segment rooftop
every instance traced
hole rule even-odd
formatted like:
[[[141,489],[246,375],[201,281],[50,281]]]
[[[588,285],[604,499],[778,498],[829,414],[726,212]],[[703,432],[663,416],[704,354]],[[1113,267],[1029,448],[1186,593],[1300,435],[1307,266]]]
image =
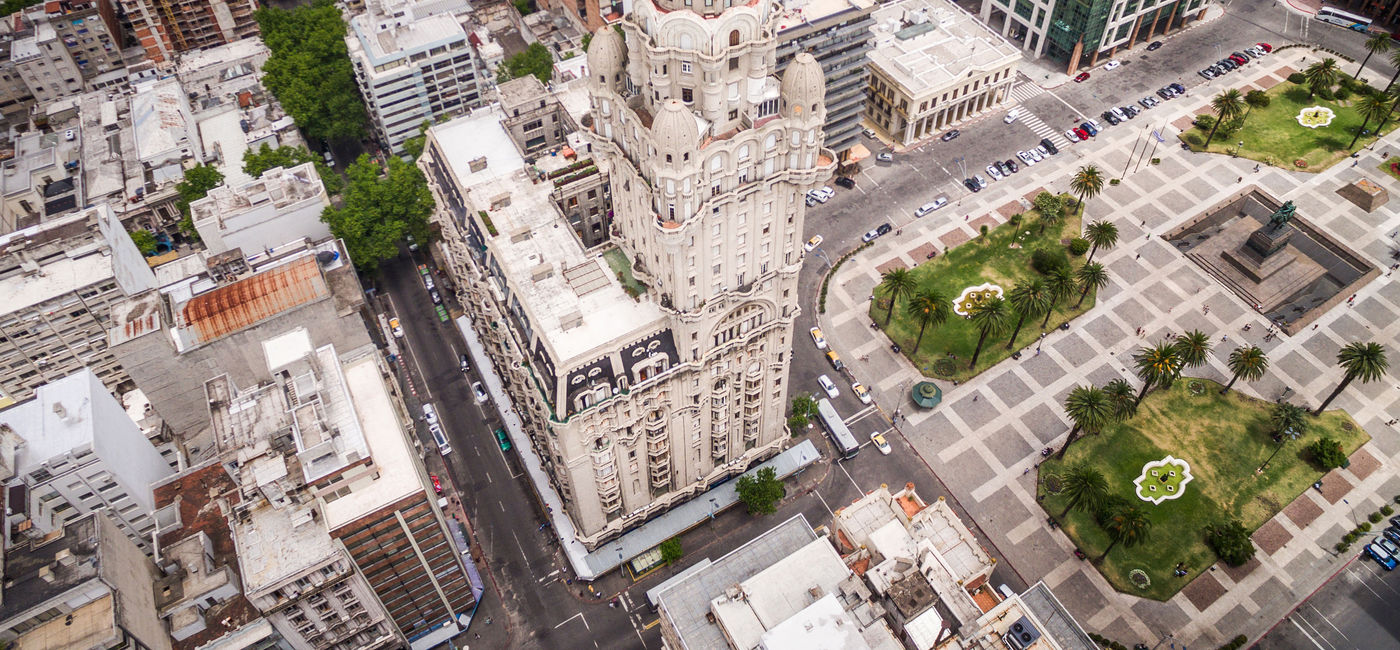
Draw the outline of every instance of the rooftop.
[[[177,161],[187,158],[200,159],[202,155],[199,142],[191,137],[196,128],[187,96],[178,79],[172,77],[139,84],[131,100],[131,112],[138,154],[142,162],[148,164]]]
[[[874,35],[873,49],[867,54],[871,64],[882,70],[915,97],[949,88],[975,71],[989,71],[1021,57],[1018,49],[971,14],[947,0],[902,0],[881,7],[873,13],[876,23],[871,29]]]
[[[261,592],[281,586],[286,580],[332,560],[338,555],[336,545],[326,530],[310,514],[309,506],[277,508],[265,505],[250,510],[244,519],[233,526],[245,593],[255,598]]]
[[[536,331],[542,335],[560,369],[572,367],[573,360],[619,339],[632,339],[654,330],[665,317],[658,306],[645,295],[635,300],[627,294],[600,254],[588,254],[551,199],[552,183],[540,181],[540,175],[555,166],[568,165],[563,156],[541,156],[535,169],[528,168],[500,121],[504,116],[497,105],[432,128],[451,172],[465,189],[472,205],[484,210],[497,235],[486,235],[512,289],[528,307]],[[589,156],[586,150],[577,153],[581,159]]]
[[[278,315],[292,308],[327,297],[331,292],[315,255],[307,255],[285,264],[193,297],[179,309],[176,318],[181,339],[191,346],[206,343],[251,326]]]
[[[99,577],[99,537],[103,531],[99,530],[98,518],[106,515],[95,513],[74,520],[44,539],[36,541],[29,546],[16,546],[6,551],[4,568],[6,582],[0,607],[0,628],[8,620]],[[108,589],[104,587],[86,592],[81,600],[90,601],[102,596]]]
[[[238,184],[227,178],[225,183],[213,189],[203,198],[191,203],[190,207],[194,221],[209,218],[223,219],[267,203],[279,208],[324,195],[324,187],[316,171],[314,163],[309,162],[286,169],[279,167],[267,170],[258,178]]]
[[[376,18],[370,11],[350,18],[350,26],[354,41],[358,41],[358,49],[369,62],[366,72],[375,77],[379,74],[374,68],[424,52],[452,41],[460,41],[459,47],[463,52],[469,51],[465,30],[451,14],[437,14],[414,18],[409,22],[377,31],[373,22]],[[384,70],[383,74],[393,74],[394,70]]]
[[[815,23],[839,13],[850,10],[861,10],[869,8],[876,4],[875,0],[796,0],[783,3],[783,11],[777,27],[778,32]]]
[[[775,628],[824,597],[833,595],[838,585],[851,573],[827,538],[823,536],[790,553],[751,577],[739,582],[737,590],[730,589],[711,598],[711,609],[719,625],[741,650],[756,647],[766,631]]]
[[[33,398],[0,411],[0,424],[8,425],[24,439],[25,444],[19,447],[16,454],[16,474],[24,475],[53,458],[62,456],[72,450],[99,446],[97,431],[99,424],[94,416],[94,398],[113,399],[103,384],[89,368],[82,368],[78,372],[40,386],[35,391]]]

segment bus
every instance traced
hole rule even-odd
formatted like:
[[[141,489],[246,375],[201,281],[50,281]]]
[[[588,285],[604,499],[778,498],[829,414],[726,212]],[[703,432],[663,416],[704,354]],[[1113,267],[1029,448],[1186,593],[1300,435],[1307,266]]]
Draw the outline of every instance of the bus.
[[[1371,19],[1330,7],[1322,7],[1316,14],[1317,19],[1325,22],[1350,28],[1356,31],[1367,32],[1372,23]]]
[[[823,424],[841,455],[842,459],[849,459],[854,457],[858,454],[860,446],[855,438],[828,399],[823,398],[818,401],[818,414]]]

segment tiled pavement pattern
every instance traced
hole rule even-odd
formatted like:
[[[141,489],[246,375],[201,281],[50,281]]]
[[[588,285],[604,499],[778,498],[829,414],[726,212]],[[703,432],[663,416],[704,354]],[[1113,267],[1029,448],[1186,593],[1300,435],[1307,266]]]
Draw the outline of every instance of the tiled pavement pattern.
[[[1400,151],[1400,136],[1392,135],[1361,156],[1358,167],[1345,162],[1317,175],[1267,167],[1256,173],[1253,161],[1185,152],[1171,139],[1156,150],[1160,166],[1144,165],[1088,204],[1088,219],[1110,219],[1120,228],[1120,245],[1098,255],[1112,276],[1096,307],[1065,330],[1047,334],[1041,354],[1006,361],[962,386],[944,385],[945,401],[933,412],[911,409],[901,429],[1028,581],[1043,577],[1086,628],[1126,642],[1155,641],[1172,632],[1178,642],[1212,647],[1241,632],[1255,639],[1343,565],[1330,548],[1354,522],[1400,491],[1400,434],[1383,423],[1400,415],[1400,377],[1348,388],[1333,404],[1349,411],[1374,439],[1355,456],[1351,468],[1327,476],[1322,491],[1308,490],[1254,535],[1259,552],[1250,567],[1208,569],[1169,602],[1161,603],[1116,593],[1088,563],[1073,559],[1071,544],[1061,532],[1049,530],[1034,497],[1034,472],[1025,474],[1045,445],[1061,443],[1069,427],[1059,402],[1075,384],[1127,377],[1137,383],[1128,367],[1131,351],[1168,333],[1198,328],[1216,337],[1210,365],[1197,371],[1224,382],[1229,377],[1224,362],[1230,350],[1243,341],[1262,346],[1273,363],[1265,379],[1236,387],[1259,398],[1274,399],[1289,385],[1294,402],[1315,405],[1341,380],[1334,353],[1347,341],[1376,339],[1400,361],[1400,288],[1384,275],[1362,289],[1353,306],[1341,305],[1318,318],[1318,328],[1264,342],[1265,320],[1158,236],[1240,188],[1237,178],[1298,204],[1300,216],[1344,241],[1381,269],[1390,265],[1391,233],[1400,229],[1400,183],[1375,171],[1382,151]],[[967,200],[975,206],[968,221],[948,212],[910,223],[842,266],[831,284],[822,326],[833,346],[859,367],[858,376],[885,377],[873,387],[887,409],[905,403],[898,393],[921,375],[889,350],[885,338],[872,335],[866,308],[880,268],[891,262],[910,266],[923,261],[929,243],[951,247],[976,235],[979,220],[1005,221],[1007,204],[1041,186],[1065,192],[1072,168],[1092,162],[1115,178],[1122,174],[1138,130],[1118,127],[1055,158],[1055,164],[1035,165]],[[1369,214],[1336,197],[1336,188],[1364,175],[1391,191],[1391,204]],[[1272,85],[1292,69],[1302,69],[1307,51],[1291,50],[1252,76],[1226,80],[1235,84]],[[1219,84],[1211,84],[1153,111],[1155,125],[1199,111]]]

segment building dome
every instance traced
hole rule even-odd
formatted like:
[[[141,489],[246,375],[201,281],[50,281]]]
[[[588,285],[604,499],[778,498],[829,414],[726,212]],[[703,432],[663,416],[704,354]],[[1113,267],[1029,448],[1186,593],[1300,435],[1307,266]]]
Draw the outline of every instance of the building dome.
[[[784,72],[781,83],[781,95],[784,116],[800,116],[810,113],[815,114],[824,100],[825,78],[821,67],[810,53],[804,52],[798,54]]]
[[[659,111],[652,124],[651,129],[657,150],[663,157],[669,155],[679,158],[682,153],[691,151],[696,148],[699,135],[695,118],[682,102],[672,98],[659,107]]]
[[[609,84],[614,82],[617,74],[622,70],[624,58],[624,46],[621,38],[611,26],[604,26],[594,33],[588,47],[587,58],[590,73],[595,79],[600,76],[604,76]]]

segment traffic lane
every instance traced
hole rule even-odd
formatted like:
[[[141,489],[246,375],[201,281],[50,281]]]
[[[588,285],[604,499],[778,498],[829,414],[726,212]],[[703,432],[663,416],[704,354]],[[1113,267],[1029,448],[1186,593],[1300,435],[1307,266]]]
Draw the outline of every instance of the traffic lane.
[[[1255,647],[1261,650],[1282,650],[1286,648],[1316,647],[1326,649],[1400,647],[1400,622],[1394,615],[1394,602],[1400,595],[1400,574],[1385,571],[1363,552],[1332,579],[1274,627]]]

